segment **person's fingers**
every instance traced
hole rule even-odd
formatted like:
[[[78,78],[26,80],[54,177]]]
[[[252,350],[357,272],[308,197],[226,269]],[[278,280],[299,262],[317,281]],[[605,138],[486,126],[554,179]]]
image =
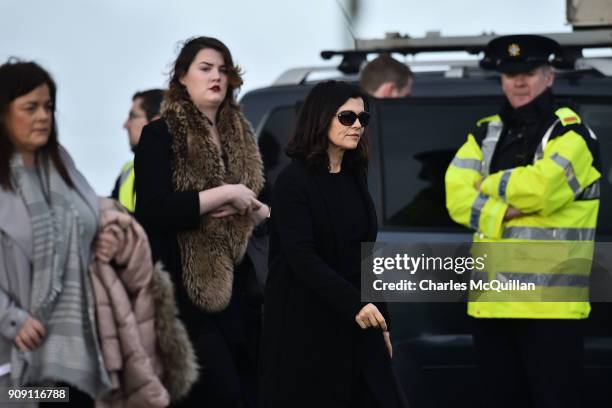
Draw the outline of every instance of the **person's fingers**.
[[[248,200],[238,200],[235,204],[236,209],[241,213],[248,207],[250,206],[250,201]]]
[[[386,321],[380,312],[377,311],[375,315],[378,325],[383,331],[388,331]]]
[[[33,350],[35,347],[34,343],[32,341],[29,337],[27,333],[23,333],[18,336],[20,338],[26,349],[26,351]]]
[[[255,198],[254,198],[251,203],[251,207],[250,205],[251,210],[257,211],[258,210],[263,206],[263,203],[258,200]]]
[[[211,212],[210,214],[212,215],[220,213],[222,213],[227,210],[227,208],[230,206],[224,205],[212,211]]]
[[[390,358],[394,357],[393,356],[393,349],[392,344],[390,339],[390,335],[388,331],[384,331],[386,332],[383,332],[384,339]]]
[[[35,319],[32,319],[31,324],[32,322],[32,327],[35,331],[41,338],[44,337],[45,333],[45,329],[41,322]]]
[[[231,209],[229,208],[221,211],[217,211],[210,215],[214,218],[221,218],[232,215],[236,214],[238,212],[234,209]]]
[[[211,215],[213,215],[217,214],[222,213],[227,210],[227,206],[224,205],[210,212]]]
[[[98,247],[107,249],[113,246],[115,240],[110,234],[106,233],[101,233],[96,241],[97,248]]]
[[[29,320],[27,327],[25,327],[25,334],[31,345],[35,348],[40,344],[42,340],[42,336],[38,333],[37,329],[35,329],[33,324],[33,320]]]
[[[115,239],[115,238],[112,233],[104,233],[100,234],[100,241],[104,242],[105,244],[109,244],[113,242]]]
[[[358,317],[355,319],[357,323],[362,329],[366,329],[367,327],[363,320]]]
[[[17,346],[21,351],[25,352],[29,351],[28,347],[24,344],[19,335],[15,338],[15,343]]]
[[[374,314],[372,313],[371,313],[367,315],[371,327],[378,327],[378,322]]]
[[[100,249],[96,251],[96,257],[101,261],[106,262],[110,261],[110,258],[105,249]]]
[[[39,347],[42,343],[42,337],[37,334],[39,333],[32,332],[30,336],[30,340],[32,345],[33,345],[33,349],[35,349]]]

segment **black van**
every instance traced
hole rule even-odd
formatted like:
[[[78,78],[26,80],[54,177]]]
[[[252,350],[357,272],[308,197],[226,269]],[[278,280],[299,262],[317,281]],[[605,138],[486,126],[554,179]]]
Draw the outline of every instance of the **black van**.
[[[370,107],[372,118],[368,131],[371,152],[369,187],[377,208],[379,227],[378,241],[421,242],[458,242],[471,240],[471,232],[452,221],[446,211],[444,199],[444,173],[454,154],[478,119],[497,113],[503,100],[498,73],[480,70],[476,60],[435,63],[439,69],[423,71],[411,64],[415,77],[412,96],[402,99],[372,100]],[[479,407],[481,389],[465,303],[389,303],[393,321],[394,365],[413,407]],[[592,128],[600,141],[603,175],[597,241],[612,241],[612,59],[581,59],[583,35],[578,39],[567,33],[556,38],[565,48],[566,59],[557,63],[567,69],[558,70],[553,91],[559,104],[573,107]],[[282,77],[278,84],[248,92],[241,101],[245,114],[256,129],[269,183],[272,188],[276,175],[288,161],[282,150],[292,133],[298,107],[315,82],[307,79],[313,69],[294,69]],[[608,303],[594,304],[587,326],[585,392],[588,407],[612,407],[612,305]],[[463,45],[439,39],[434,47],[416,42],[385,49],[377,42],[375,49],[352,50],[347,52],[329,52],[324,56],[341,55],[344,59],[340,67],[345,73],[333,78],[356,82],[358,66],[369,52],[417,53],[423,51],[480,51],[489,38],[475,37]],[[607,35],[607,48],[612,46],[612,30]]]

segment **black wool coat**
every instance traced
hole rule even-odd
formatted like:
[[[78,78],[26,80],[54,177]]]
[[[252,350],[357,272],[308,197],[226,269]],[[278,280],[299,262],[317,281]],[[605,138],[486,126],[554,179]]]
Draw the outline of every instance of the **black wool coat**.
[[[232,322],[221,322],[211,314],[203,311],[191,301],[183,283],[183,271],[177,233],[181,231],[198,229],[201,222],[198,191],[175,191],[172,181],[172,155],[171,148],[172,138],[165,120],[159,118],[145,126],[135,154],[135,171],[139,175],[135,178],[136,202],[135,216],[147,232],[154,261],[161,261],[166,269],[171,275],[175,286],[177,305],[182,319],[185,323],[192,339],[197,339],[201,334],[216,332],[220,329],[237,342],[244,342],[243,333],[238,333],[234,328]],[[255,282],[254,272],[248,278],[248,283]],[[194,345],[197,352],[202,346],[196,342]],[[249,285],[247,290],[252,291]]]
[[[361,302],[360,290],[337,272],[341,261],[337,248],[343,237],[343,233],[330,211],[330,203],[335,197],[322,189],[324,172],[308,169],[302,161],[293,161],[278,177],[273,191],[269,250],[269,270],[264,299],[264,324],[260,360],[260,406],[265,408],[288,407],[346,407],[350,401],[352,380],[356,369],[361,371],[370,389],[379,400],[381,408],[397,406],[397,392],[389,358],[381,329],[362,330],[355,321],[355,316],[365,304]],[[356,176],[367,211],[367,241],[375,241],[377,232],[376,214],[372,200],[367,189],[365,177]],[[377,305],[389,323],[385,304]]]
[[[136,204],[135,216],[147,232],[154,261],[161,261],[172,276],[177,294],[177,301],[181,316],[187,324],[188,330],[192,330],[195,322],[202,319],[202,314],[190,301],[182,284],[182,273],[181,258],[177,238],[177,232],[185,230],[195,230],[200,225],[199,200],[198,191],[175,192],[172,182],[171,137],[165,121],[161,119],[152,122],[145,127],[135,154],[135,170],[139,176],[135,178]]]

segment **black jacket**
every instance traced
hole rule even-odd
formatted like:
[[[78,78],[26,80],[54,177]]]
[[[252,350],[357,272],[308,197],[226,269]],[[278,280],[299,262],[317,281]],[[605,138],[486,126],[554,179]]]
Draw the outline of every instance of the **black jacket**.
[[[161,261],[172,276],[175,287],[177,301],[182,317],[187,324],[189,330],[193,330],[195,323],[202,319],[202,313],[190,302],[182,283],[182,270],[180,253],[176,234],[180,231],[198,228],[200,221],[198,191],[178,192],[174,191],[171,175],[171,136],[164,120],[160,119],[152,122],[143,128],[142,136],[136,149],[135,162],[135,187],[137,198],[135,216],[147,232],[154,261]]]
[[[355,316],[364,305],[361,301],[360,290],[337,272],[340,261],[337,247],[344,234],[330,213],[330,201],[335,198],[321,190],[323,173],[307,169],[301,161],[294,161],[278,176],[273,192],[270,231],[269,273],[266,285],[264,307],[264,325],[260,366],[260,395],[262,407],[344,407],[350,398],[352,374],[357,366],[361,370],[373,393],[386,402],[381,407],[396,407],[397,396],[389,358],[380,329],[361,330],[355,321]],[[365,177],[357,178],[367,211],[367,241],[375,241],[377,232],[376,215],[372,200],[367,190]],[[387,321],[388,317],[385,305],[377,304]]]

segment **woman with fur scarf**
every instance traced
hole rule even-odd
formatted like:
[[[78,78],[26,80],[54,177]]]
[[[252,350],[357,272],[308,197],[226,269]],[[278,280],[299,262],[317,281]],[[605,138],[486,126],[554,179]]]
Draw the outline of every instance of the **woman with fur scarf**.
[[[152,122],[144,128],[135,156],[136,190],[136,216],[148,233],[155,261],[161,260],[172,275],[176,288],[180,314],[187,327],[201,367],[200,378],[184,402],[184,406],[234,407],[255,406],[256,370],[255,366],[261,301],[254,270],[245,252],[252,229],[269,216],[270,208],[256,199],[264,183],[261,159],[252,129],[236,104],[234,92],[242,83],[240,68],[234,65],[229,49],[216,38],[199,37],[187,40],[176,59],[162,110],[162,118]]]

